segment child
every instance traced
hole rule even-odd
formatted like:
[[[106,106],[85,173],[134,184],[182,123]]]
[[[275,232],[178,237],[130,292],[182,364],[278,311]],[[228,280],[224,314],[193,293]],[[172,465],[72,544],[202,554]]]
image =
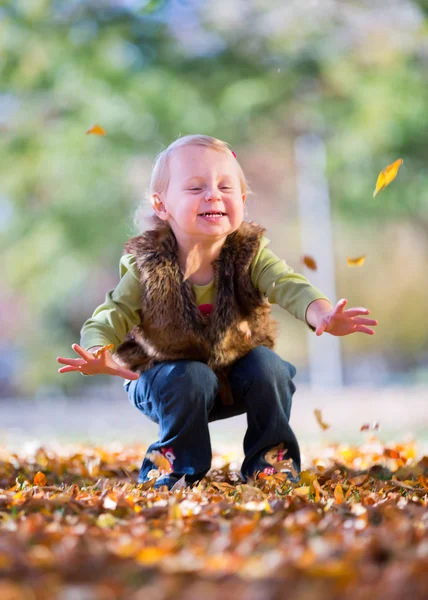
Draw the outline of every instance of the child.
[[[377,321],[358,316],[370,313],[365,307],[345,310],[346,300],[340,300],[334,308],[325,296],[268,249],[263,227],[243,220],[248,185],[236,156],[227,143],[205,135],[180,137],[157,157],[152,174],[150,194],[153,211],[153,228],[127,241],[120,265],[120,282],[82,327],[80,345],[71,345],[80,358],[57,358],[64,365],[58,372],[79,371],[85,375],[108,374],[123,377],[129,401],[159,426],[159,440],[151,445],[141,467],[138,483],[160,474],[154,486],[166,485],[170,489],[182,476],[189,485],[203,478],[210,468],[212,457],[208,423],[247,412],[248,427],[243,443],[245,455],[241,470],[244,481],[260,472],[273,473],[287,462],[291,472],[300,470],[299,445],[289,423],[296,368],[273,352],[277,327],[270,317],[270,303],[277,303],[320,335],[324,332],[341,336],[356,332],[373,334]],[[162,475],[155,467],[163,462],[167,467]],[[100,348],[108,344],[114,346],[114,354]]]

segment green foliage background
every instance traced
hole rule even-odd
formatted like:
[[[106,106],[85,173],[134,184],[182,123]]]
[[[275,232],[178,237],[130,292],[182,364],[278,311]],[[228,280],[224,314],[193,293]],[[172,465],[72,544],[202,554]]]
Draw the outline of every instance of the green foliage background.
[[[20,357],[9,384],[12,392],[28,394],[53,385],[69,391],[82,384],[79,378],[58,376],[54,357],[67,354],[72,342],[78,341],[81,325],[117,280],[117,266],[124,242],[132,233],[131,214],[144,193],[155,154],[179,135],[198,132],[225,139],[236,149],[244,169],[249,168],[250,182],[262,199],[254,208],[255,216],[267,226],[276,224],[275,211],[290,198],[289,222],[293,225],[293,168],[287,163],[294,138],[302,132],[318,132],[326,141],[333,218],[337,228],[338,291],[361,304],[370,302],[380,320],[384,317],[385,331],[371,346],[372,353],[388,355],[395,369],[404,355],[407,368],[419,369],[428,359],[428,337],[423,307],[427,289],[428,178],[427,163],[428,98],[427,75],[428,48],[427,3],[405,0],[398,2],[306,1],[249,0],[93,1],[15,0],[0,5],[0,153],[1,249],[3,260],[2,295],[14,309],[3,313],[4,354],[14,348]],[[362,277],[343,268],[344,239],[362,239],[366,247],[379,255]],[[405,160],[396,182],[374,199],[372,195],[378,172],[399,156]],[[350,339],[344,354],[367,352],[366,339]],[[103,124],[107,137],[85,136],[85,131],[95,123]],[[414,243],[410,256],[394,247],[399,236]],[[287,246],[283,248],[297,261],[299,252]],[[279,238],[275,249],[283,250]],[[303,361],[304,345],[298,355]]]

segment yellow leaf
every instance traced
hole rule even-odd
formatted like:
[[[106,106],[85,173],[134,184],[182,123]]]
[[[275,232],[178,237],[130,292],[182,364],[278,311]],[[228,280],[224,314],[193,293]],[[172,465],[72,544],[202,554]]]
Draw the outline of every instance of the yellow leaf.
[[[114,346],[113,344],[109,344],[104,346],[101,348],[100,348],[93,353],[96,358],[98,358],[104,353],[107,351],[111,350],[115,347]]]
[[[298,488],[295,488],[293,491],[294,495],[301,496],[307,496],[310,491],[310,486],[302,486]]]
[[[302,470],[300,474],[300,482],[304,484],[305,485],[309,485],[313,482],[315,478],[315,474],[312,472],[308,470]]]
[[[366,256],[367,255],[363,255],[361,256],[356,258],[352,258],[348,257],[347,260],[348,266],[360,266],[364,263]]]
[[[46,486],[47,482],[47,478],[46,477],[43,473],[39,471],[35,476],[34,479],[34,485],[41,486],[41,487]]]
[[[154,565],[158,564],[161,559],[165,556],[165,551],[157,547],[153,546],[149,546],[144,548],[138,553],[136,557],[136,561],[145,565]]]
[[[100,125],[96,124],[86,131],[86,134],[102,135],[106,135],[106,132]]]
[[[96,521],[96,525],[101,528],[106,529],[113,527],[117,522],[117,519],[110,513],[103,513],[98,516],[98,517]]]
[[[337,504],[340,504],[344,502],[344,495],[342,487],[339,482],[335,487],[334,492],[334,498]]]
[[[314,258],[308,255],[304,255],[306,256],[303,256],[303,263],[310,269],[316,271],[317,269],[317,264]]]
[[[331,426],[322,421],[322,414],[320,409],[314,409],[314,413],[317,421],[321,428],[324,430],[328,429]]]
[[[396,177],[399,169],[402,163],[403,163],[403,159],[400,158],[392,163],[382,170],[378,177],[375,190],[373,194],[373,198],[380,191],[390,184]]]

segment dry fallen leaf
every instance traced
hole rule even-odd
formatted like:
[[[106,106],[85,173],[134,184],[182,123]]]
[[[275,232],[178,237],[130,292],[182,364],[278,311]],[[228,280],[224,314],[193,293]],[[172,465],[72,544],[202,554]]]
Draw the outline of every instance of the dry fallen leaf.
[[[101,135],[103,136],[106,135],[106,132],[100,125],[96,124],[94,125],[86,131],[86,134]]]
[[[47,482],[47,479],[43,472],[39,472],[41,471],[37,472],[34,478],[34,485],[41,486],[41,487],[46,486]]]
[[[183,477],[174,490],[154,489],[155,478],[145,484],[136,484],[146,446],[119,447],[115,444],[96,447],[62,444],[58,451],[26,447],[13,454],[0,445],[0,600],[85,596],[89,598],[149,598],[162,589],[176,600],[188,599],[190,583],[197,597],[250,597],[256,585],[265,592],[273,581],[296,597],[304,583],[304,598],[360,598],[362,589],[370,586],[370,598],[407,598],[410,589],[412,600],[425,600],[428,586],[426,519],[428,504],[428,455],[417,459],[420,449],[414,440],[386,444],[373,435],[361,445],[329,444],[305,453],[305,466],[297,483],[278,473],[231,485],[231,476],[237,469],[234,453],[213,456],[214,467],[196,485],[184,487]],[[283,459],[286,447],[277,447],[268,454],[272,460]],[[44,472],[54,484],[36,487],[34,480],[42,482]],[[165,448],[165,458],[175,459],[172,448]]]
[[[314,413],[317,421],[321,428],[324,430],[328,429],[331,426],[322,421],[322,414],[320,409],[314,409]]]
[[[378,177],[375,190],[372,197],[375,197],[379,191],[380,191],[390,184],[396,177],[401,164],[403,164],[403,159],[400,158],[395,161],[382,170]]]
[[[342,486],[338,483],[335,488],[334,491],[334,498],[337,504],[340,504],[344,502],[344,495]]]
[[[366,256],[367,255],[363,255],[361,256],[356,258],[352,258],[348,257],[347,260],[348,266],[360,266],[364,263]]]
[[[302,259],[304,264],[310,269],[316,271],[317,269],[317,264],[314,258],[308,255],[304,255]]]

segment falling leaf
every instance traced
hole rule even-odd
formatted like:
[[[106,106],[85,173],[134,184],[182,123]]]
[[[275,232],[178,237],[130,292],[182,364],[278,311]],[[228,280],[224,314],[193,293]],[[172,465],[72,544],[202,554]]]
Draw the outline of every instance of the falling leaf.
[[[114,346],[113,344],[109,344],[104,346],[103,347],[96,350],[93,354],[96,358],[98,358],[104,353],[114,348]]]
[[[302,259],[304,264],[310,269],[314,271],[318,270],[317,269],[317,264],[314,258],[308,255],[304,255]]]
[[[101,135],[103,136],[106,135],[106,132],[100,125],[96,124],[86,131],[86,134]]]
[[[322,414],[320,409],[314,409],[314,413],[317,421],[321,428],[324,430],[328,429],[331,426],[322,421]]]
[[[42,487],[46,486],[47,482],[47,479],[43,472],[40,471],[35,475],[34,480],[34,485],[40,486]]]
[[[159,470],[162,474],[167,473],[171,473],[172,469],[171,465],[167,458],[164,455],[157,451],[153,451],[153,452],[146,454],[146,458],[148,458]]]
[[[352,266],[351,267],[355,266],[359,266],[363,265],[364,261],[365,261],[366,255],[362,255],[362,256],[356,258],[352,258],[348,257],[347,260],[348,266]]]
[[[183,278],[183,281],[187,281],[186,280],[199,269],[202,264],[202,257],[200,243],[196,243],[187,255],[185,271]]]
[[[378,177],[375,190],[373,194],[373,198],[380,191],[390,184],[395,178],[401,165],[403,163],[403,159],[400,158],[392,163],[382,170]]]
[[[367,423],[363,424],[360,429],[360,431],[377,430],[379,430],[380,426],[381,425],[377,422],[373,422],[373,424],[371,425]]]

